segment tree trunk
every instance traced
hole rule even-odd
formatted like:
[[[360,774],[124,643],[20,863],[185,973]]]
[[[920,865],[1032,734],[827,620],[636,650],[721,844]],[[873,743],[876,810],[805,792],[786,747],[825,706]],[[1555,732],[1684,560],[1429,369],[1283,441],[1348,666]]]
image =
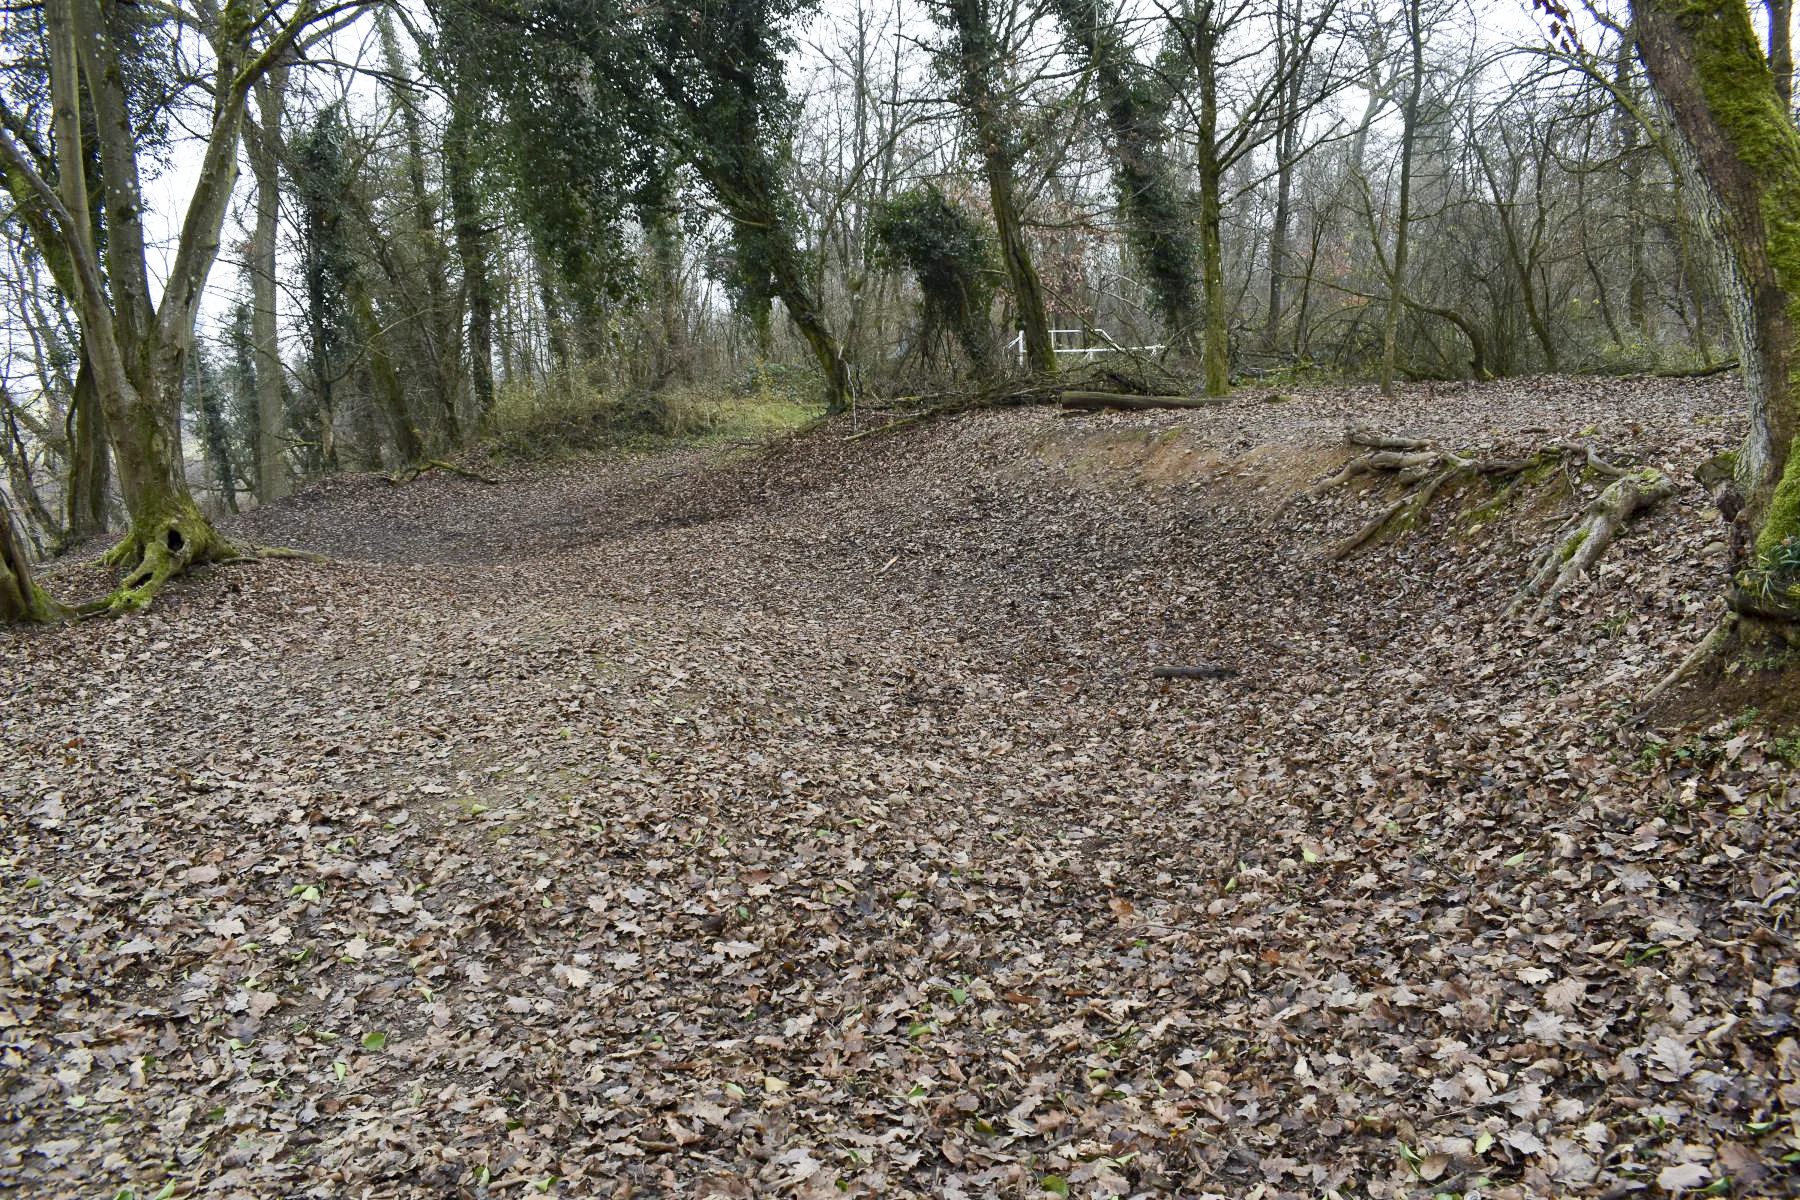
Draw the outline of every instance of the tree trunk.
[[[425,459],[423,441],[406,400],[404,390],[394,366],[386,334],[367,291],[358,287],[351,298],[353,311],[362,330],[363,341],[368,350],[373,389],[386,418],[401,465],[415,464]]]
[[[1197,29],[1196,85],[1199,91],[1198,122],[1195,165],[1199,198],[1199,239],[1204,311],[1202,347],[1205,389],[1208,396],[1224,396],[1230,387],[1229,318],[1225,296],[1221,223],[1224,167],[1220,160],[1217,136],[1217,83],[1214,56],[1215,31],[1209,22],[1201,22]]]
[[[1420,0],[1409,0],[1407,11],[1408,34],[1412,52],[1411,79],[1403,120],[1394,250],[1391,264],[1389,294],[1383,325],[1383,352],[1380,381],[1383,395],[1391,395],[1396,364],[1398,321],[1404,295],[1409,244],[1412,164],[1424,75]]]
[[[778,292],[791,320],[808,344],[826,379],[828,407],[834,413],[847,409],[853,397],[853,383],[848,364],[836,339],[813,301],[811,290],[802,276],[799,257],[786,237],[781,237],[787,251],[772,255],[771,266]],[[762,329],[768,328],[766,318]]]
[[[110,481],[110,464],[104,411],[93,369],[84,350],[76,375],[66,427],[69,454],[66,490],[66,517],[69,543],[76,544],[107,532],[107,504]]]
[[[1800,135],[1755,36],[1744,0],[1634,0],[1642,56],[1652,81],[1679,129],[1694,192],[1706,198],[1702,215],[1718,254],[1719,278],[1738,348],[1749,408],[1749,430],[1734,469],[1744,500],[1739,516],[1754,545],[1756,560],[1738,581],[1776,585],[1781,601],[1800,616],[1800,589],[1791,558],[1778,554],[1800,537],[1800,456],[1793,447],[1800,430],[1800,381],[1795,378],[1796,339],[1800,336],[1800,165]]]
[[[1280,330],[1283,314],[1283,290],[1291,216],[1293,172],[1302,116],[1301,105],[1306,66],[1299,13],[1286,3],[1278,4],[1277,70],[1283,80],[1274,147],[1276,162],[1276,203],[1270,231],[1268,254],[1268,291],[1263,340],[1265,350],[1274,354],[1281,344]]]
[[[195,504],[187,483],[180,443],[180,395],[201,294],[213,261],[235,178],[244,102],[241,90],[222,97],[159,302],[150,301],[142,190],[121,59],[95,3],[77,0],[71,25],[94,112],[106,215],[106,282],[110,293],[101,292],[97,264],[83,272],[79,306],[84,338],[96,370],[121,489],[132,521],[126,536],[106,557],[125,572],[124,586],[113,602],[121,607],[145,606],[164,582],[193,563],[210,561],[228,548]],[[233,78],[238,67],[227,55],[219,63],[221,78]]]
[[[430,366],[429,379],[438,404],[447,443],[454,446],[462,441],[459,411],[462,357],[458,318],[452,313],[449,296],[447,255],[439,235],[436,213],[425,177],[425,143],[421,120],[414,99],[410,66],[401,50],[388,9],[376,8],[377,28],[389,72],[394,101],[400,112],[406,150],[404,161],[420,258],[418,274],[422,277],[425,310],[417,324]]]
[[[252,337],[255,353],[257,497],[265,504],[289,494],[290,480],[283,436],[285,427],[283,374],[277,324],[277,251],[280,195],[278,159],[288,68],[284,62],[275,64],[256,88],[258,121],[246,123],[246,151],[255,182],[255,219],[248,253],[252,295]]]
[[[1196,258],[1191,197],[1187,195],[1166,152],[1168,87],[1142,67],[1102,0],[1057,0],[1056,8],[1069,52],[1092,71],[1095,93],[1104,111],[1114,159],[1114,181],[1121,223],[1150,295],[1150,306],[1162,323],[1167,345],[1190,349],[1197,324],[1199,282],[1193,269]]]
[[[1792,110],[1795,68],[1792,39],[1793,0],[1765,0],[1768,15],[1769,65],[1774,76],[1776,88],[1786,112]]]
[[[485,424],[491,416],[494,400],[494,296],[489,271],[489,246],[474,176],[470,128],[476,116],[469,110],[473,101],[459,75],[451,83],[450,108],[444,151],[446,185],[449,196],[457,252],[462,270],[462,296],[467,318],[467,351],[477,422]]]
[[[62,615],[62,611],[35,582],[25,547],[17,534],[10,509],[3,494],[0,494],[0,624],[26,622],[49,622]]]
[[[968,117],[984,166],[1002,259],[1011,287],[1027,365],[1034,372],[1051,373],[1056,370],[1056,358],[1041,283],[1032,260],[1016,198],[1015,158],[1010,131],[1005,126],[998,89],[998,75],[1002,65],[989,6],[977,0],[951,0],[935,17],[952,34],[949,52],[958,83],[958,99]]]
[[[990,199],[994,212],[1002,257],[1014,295],[1027,364],[1034,371],[1051,374],[1056,368],[1056,359],[1041,285],[1023,231],[1015,199],[1013,169],[1010,153],[983,136]]]

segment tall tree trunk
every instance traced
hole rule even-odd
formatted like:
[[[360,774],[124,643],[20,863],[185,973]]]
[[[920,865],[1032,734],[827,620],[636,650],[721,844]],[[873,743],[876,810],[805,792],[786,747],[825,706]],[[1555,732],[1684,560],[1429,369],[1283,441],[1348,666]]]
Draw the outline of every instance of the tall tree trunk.
[[[1276,161],[1276,203],[1271,225],[1268,253],[1268,291],[1263,340],[1265,350],[1274,354],[1281,344],[1280,332],[1283,315],[1283,296],[1292,201],[1293,173],[1300,135],[1301,107],[1306,75],[1301,21],[1297,5],[1284,0],[1277,7],[1277,70],[1283,81],[1274,146]]]
[[[1389,296],[1383,325],[1383,352],[1380,381],[1383,394],[1391,396],[1396,365],[1398,320],[1404,298],[1409,247],[1412,164],[1424,75],[1420,0],[1409,0],[1407,7],[1407,25],[1411,51],[1411,80],[1403,120],[1400,172],[1395,220],[1395,246],[1390,267]]]
[[[252,337],[255,360],[257,498],[263,504],[288,495],[290,483],[285,444],[284,379],[278,336],[277,291],[277,262],[279,210],[279,151],[289,67],[278,61],[255,88],[258,120],[246,122],[246,150],[255,183],[255,217],[249,252],[252,299]]]
[[[1015,157],[1011,131],[1006,128],[999,90],[1000,55],[991,11],[982,0],[949,0],[938,17],[952,35],[953,68],[958,80],[958,98],[968,118],[983,162],[1002,261],[1011,285],[1027,366],[1035,372],[1050,373],[1056,370],[1056,358],[1041,281],[1034,266],[1016,198]]]
[[[70,543],[79,543],[107,532],[107,503],[111,477],[105,414],[93,368],[84,349],[76,375],[66,426],[69,455],[66,488],[66,521]]]
[[[471,127],[475,119],[470,91],[459,75],[452,78],[444,153],[445,173],[457,251],[462,273],[462,299],[467,318],[467,354],[477,422],[486,423],[491,416],[494,400],[494,299],[489,260],[490,252],[474,172]]]
[[[373,389],[386,419],[401,464],[418,463],[424,456],[423,440],[410,411],[400,379],[394,365],[385,330],[382,326],[367,290],[359,287],[351,297],[352,309],[361,328],[363,341],[368,350]]]
[[[1034,371],[1048,373],[1056,370],[1056,358],[1040,279],[1036,271],[1024,233],[1015,196],[1015,183],[1010,152],[977,130],[984,143],[984,159],[1002,259],[1013,291],[1027,365]]]
[[[1793,0],[1765,0],[1768,17],[1769,64],[1784,110],[1791,112],[1793,103],[1795,65],[1792,38]]]
[[[1203,296],[1205,312],[1202,345],[1205,390],[1208,395],[1223,396],[1230,390],[1229,312],[1225,295],[1222,232],[1224,167],[1219,154],[1217,79],[1215,55],[1217,32],[1209,16],[1195,24],[1195,84],[1199,93],[1195,165],[1199,203],[1199,241]]]
[[[1775,587],[1778,604],[1790,621],[1800,616],[1800,580],[1782,551],[1800,539],[1800,454],[1794,451],[1800,428],[1800,381],[1794,374],[1800,328],[1800,139],[1777,81],[1759,47],[1744,0],[1633,0],[1644,63],[1681,136],[1694,193],[1705,198],[1702,215],[1718,253],[1719,278],[1737,344],[1749,409],[1749,430],[1735,462],[1735,476],[1743,494],[1739,516],[1757,555],[1733,592],[1741,607],[1756,608],[1749,585],[1756,576]]]
[[[405,137],[405,170],[411,200],[425,310],[416,326],[425,346],[432,391],[437,401],[447,441],[454,446],[461,441],[460,407],[462,358],[458,320],[449,302],[447,255],[438,232],[436,210],[425,178],[425,143],[421,119],[413,97],[410,66],[400,46],[388,9],[379,6],[376,10],[377,27]]]

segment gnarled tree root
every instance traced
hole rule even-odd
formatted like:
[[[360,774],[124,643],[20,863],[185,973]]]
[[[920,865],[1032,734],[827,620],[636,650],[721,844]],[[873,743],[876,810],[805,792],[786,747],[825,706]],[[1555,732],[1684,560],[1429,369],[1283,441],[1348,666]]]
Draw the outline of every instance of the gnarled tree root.
[[[1315,500],[1363,476],[1373,474],[1389,474],[1411,490],[1370,519],[1358,532],[1330,550],[1332,559],[1342,559],[1383,537],[1391,528],[1416,522],[1443,490],[1478,478],[1509,479],[1553,460],[1562,448],[1541,452],[1526,459],[1492,459],[1468,457],[1436,447],[1426,439],[1353,427],[1345,434],[1349,443],[1365,450],[1336,473],[1301,494]]]
[[[1557,599],[1587,573],[1611,545],[1623,525],[1637,513],[1675,494],[1677,485],[1660,471],[1648,468],[1619,477],[1599,494],[1576,519],[1572,527],[1541,556],[1535,574],[1510,604],[1507,615],[1515,615],[1535,602],[1539,615],[1549,613]]]
[[[226,542],[219,538],[214,552],[202,558],[191,558],[181,570],[186,570],[201,566],[228,566],[267,560],[294,560],[323,564],[331,561],[328,557],[312,552],[285,547]],[[85,619],[141,609],[148,605],[162,585],[180,571],[170,572],[159,581],[131,586],[132,582],[142,578],[142,564],[125,585],[115,591],[64,610],[63,615]]]
[[[1593,447],[1577,442],[1557,442],[1523,458],[1475,458],[1437,447],[1427,439],[1354,427],[1346,433],[1346,441],[1363,451],[1331,476],[1293,498],[1283,509],[1303,498],[1317,499],[1366,475],[1388,475],[1407,487],[1407,492],[1376,514],[1357,532],[1331,549],[1330,557],[1340,560],[1379,540],[1395,528],[1417,523],[1440,493],[1477,479],[1504,481],[1503,491],[1485,508],[1500,504],[1537,469],[1562,464],[1567,472],[1591,472],[1612,481],[1573,522],[1572,527],[1540,557],[1532,579],[1508,607],[1510,615],[1535,602],[1543,613],[1597,562],[1629,518],[1675,493],[1675,484],[1654,468],[1635,471],[1606,462]]]
[[[122,578],[119,588],[101,601],[80,606],[78,611],[86,613],[97,605],[107,611],[133,611],[145,608],[167,582],[191,567],[234,556],[239,551],[219,535],[192,504],[177,506],[172,513],[151,519],[134,521],[128,535],[106,553],[103,561],[120,569]]]

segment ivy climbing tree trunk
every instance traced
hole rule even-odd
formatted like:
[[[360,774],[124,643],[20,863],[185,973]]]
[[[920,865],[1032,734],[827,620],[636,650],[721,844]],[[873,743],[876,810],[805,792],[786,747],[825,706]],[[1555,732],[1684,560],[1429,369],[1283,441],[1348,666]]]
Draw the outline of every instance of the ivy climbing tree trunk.
[[[472,89],[453,68],[449,85],[449,110],[444,149],[444,171],[451,212],[455,244],[462,271],[462,297],[467,319],[467,348],[471,385],[478,424],[490,419],[494,401],[494,291],[490,273],[488,237],[476,182],[472,130],[476,117]]]
[[[1114,184],[1127,241],[1145,278],[1153,308],[1163,325],[1166,343],[1184,351],[1190,350],[1198,323],[1199,303],[1192,199],[1182,186],[1167,150],[1169,97],[1166,86],[1136,57],[1105,0],[1054,0],[1070,54],[1091,71],[1095,93],[1104,112],[1114,167]]]
[[[1039,373],[1055,372],[1056,360],[1041,281],[1034,265],[1017,199],[1015,146],[1003,109],[1000,75],[1002,60],[995,16],[987,0],[946,0],[932,9],[934,18],[950,35],[950,45],[943,51],[956,84],[957,100],[967,117],[983,163],[995,224],[1000,255],[1011,287],[1027,367]]]
[[[1754,556],[1736,575],[1731,596],[1739,614],[1790,626],[1800,615],[1800,538],[1800,380],[1795,379],[1796,340],[1800,335],[1800,134],[1789,115],[1780,87],[1758,43],[1745,0],[1633,0],[1640,50],[1651,81],[1679,130],[1694,191],[1704,197],[1703,218],[1716,248],[1719,281],[1728,306],[1747,395],[1749,430],[1732,466],[1740,496],[1731,500]]]

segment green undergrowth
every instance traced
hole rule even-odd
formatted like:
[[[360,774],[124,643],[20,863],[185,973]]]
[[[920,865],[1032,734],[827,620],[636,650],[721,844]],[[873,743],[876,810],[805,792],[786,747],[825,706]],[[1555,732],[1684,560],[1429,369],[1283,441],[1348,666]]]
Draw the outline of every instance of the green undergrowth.
[[[669,382],[659,387],[616,391],[598,389],[567,377],[505,389],[497,397],[488,443],[495,458],[519,461],[539,461],[592,452],[641,453],[681,446],[723,446],[760,443],[804,427],[824,415],[823,391],[816,368],[761,363],[732,378]]]

